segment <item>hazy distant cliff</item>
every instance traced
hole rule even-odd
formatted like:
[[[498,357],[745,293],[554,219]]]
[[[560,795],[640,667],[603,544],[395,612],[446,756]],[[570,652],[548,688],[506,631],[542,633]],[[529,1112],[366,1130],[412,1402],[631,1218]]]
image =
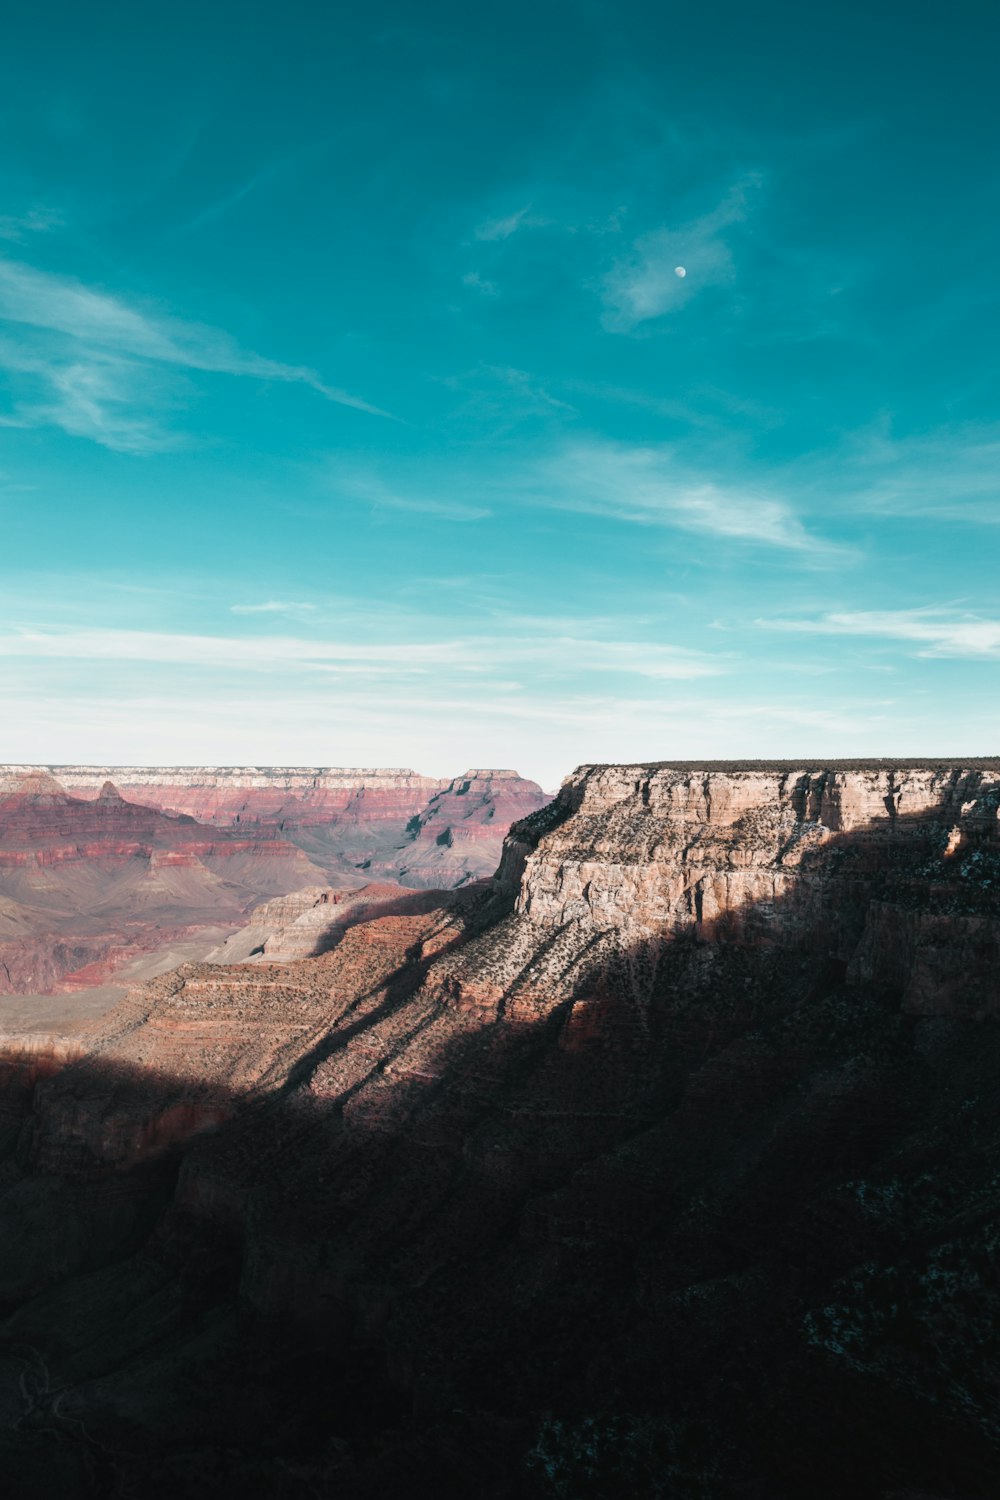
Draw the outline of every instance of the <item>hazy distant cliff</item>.
[[[508,824],[545,804],[541,788],[508,770],[473,770],[449,780],[434,780],[405,770],[381,769],[174,767],[55,767],[0,766],[0,993],[100,984],[124,962],[168,944],[195,940],[213,924],[238,925],[255,899],[315,884],[358,889],[376,880],[417,888],[451,888],[493,873]]]
[[[94,797],[109,778],[127,799],[167,811],[187,813],[203,823],[227,827],[258,825],[275,828],[334,876],[354,878],[357,869],[413,887],[449,887],[492,873],[507,826],[549,800],[539,786],[510,769],[473,769],[453,778],[429,778],[404,768],[261,767],[123,767],[55,766],[46,768],[75,796]]]

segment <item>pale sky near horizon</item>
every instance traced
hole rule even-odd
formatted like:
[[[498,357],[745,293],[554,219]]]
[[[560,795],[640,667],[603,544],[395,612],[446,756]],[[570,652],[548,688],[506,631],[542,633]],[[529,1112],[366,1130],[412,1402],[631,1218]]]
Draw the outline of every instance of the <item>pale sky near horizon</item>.
[[[1000,435],[996,384],[1000,174],[994,65],[1000,22],[991,4],[614,3],[406,4],[40,4],[7,16],[0,76],[0,499],[5,547],[0,584],[0,762],[400,765],[441,776],[475,765],[513,766],[549,787],[584,760],[983,754],[998,750]]]

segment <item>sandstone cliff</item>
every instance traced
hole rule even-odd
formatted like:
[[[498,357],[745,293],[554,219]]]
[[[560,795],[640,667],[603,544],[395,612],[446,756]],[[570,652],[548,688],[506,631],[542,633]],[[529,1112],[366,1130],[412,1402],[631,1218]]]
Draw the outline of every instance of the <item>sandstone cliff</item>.
[[[1000,762],[949,766],[582,767],[552,803],[512,828],[496,880],[431,907],[344,924],[325,954],[281,965],[189,966],[140,988],[88,1038],[87,1056],[31,1087],[0,1211],[0,1286],[14,1310],[5,1328],[12,1360],[44,1348],[52,1399],[35,1403],[86,1490],[84,1431],[112,1453],[115,1481],[154,1496],[220,1467],[245,1488],[295,1472],[303,1493],[540,1496],[924,1496],[986,1500],[1000,1484],[997,1191],[1000,971]],[[247,1414],[282,1411],[275,1440]],[[34,1428],[21,1422],[14,1450],[22,1462]]]

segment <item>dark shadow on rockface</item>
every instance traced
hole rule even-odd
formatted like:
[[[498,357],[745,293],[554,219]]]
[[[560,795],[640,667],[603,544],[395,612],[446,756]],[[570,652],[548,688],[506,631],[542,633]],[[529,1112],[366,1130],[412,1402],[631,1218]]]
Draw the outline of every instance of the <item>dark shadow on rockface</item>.
[[[451,1008],[463,996],[416,948],[262,1090],[237,1092],[89,1059],[38,1085],[26,1075],[21,1125],[9,1090],[0,1287],[8,1313],[0,1355],[6,1390],[0,1471],[22,1495],[531,1496],[924,1496],[986,1500],[998,1486],[996,1316],[1000,1027],[976,1016],[995,987],[996,845],[974,845],[944,861],[938,833],[898,819],[892,843],[847,834],[814,854],[810,892],[623,951],[598,935],[533,1018],[524,998],[539,986],[527,964],[500,1002],[505,1020]],[[914,993],[909,913],[929,920],[939,962],[949,924],[973,983],[955,988],[951,1016],[929,980]],[[466,951],[509,943],[509,918],[469,903]],[[865,921],[885,939],[858,955]]]
[[[330,903],[330,924],[318,934],[316,944],[311,956],[316,957],[333,950],[349,928],[387,916],[403,916],[424,914],[448,903],[450,893],[444,890],[436,889],[407,892],[403,895],[390,897],[367,905],[348,908],[342,915],[338,915],[336,904]]]

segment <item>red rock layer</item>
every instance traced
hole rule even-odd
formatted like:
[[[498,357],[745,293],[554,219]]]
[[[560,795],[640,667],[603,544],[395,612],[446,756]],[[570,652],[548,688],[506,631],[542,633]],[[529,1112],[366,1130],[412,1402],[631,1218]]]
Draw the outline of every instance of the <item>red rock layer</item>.
[[[357,869],[416,888],[451,888],[494,873],[508,825],[543,806],[548,799],[539,786],[509,770],[474,769],[455,779],[432,779],[404,769],[59,767],[49,768],[76,797],[95,798],[109,779],[133,802],[169,812],[190,814],[203,824],[229,829],[273,830],[300,847],[335,880],[354,880]],[[20,767],[20,774],[47,774]]]
[[[428,799],[448,783],[397,768],[358,769],[254,767],[100,767],[61,766],[49,768],[61,784],[78,796],[95,798],[108,778],[130,799],[162,810],[189,814],[202,823],[223,826],[246,823],[276,825],[282,823],[302,827],[328,823],[345,815],[352,822],[387,820],[403,821],[424,806]]]
[[[0,778],[0,993],[45,992],[64,984],[77,988],[101,983],[128,959],[193,935],[197,929],[237,923],[259,896],[313,882],[321,873],[298,848],[282,839],[275,830],[216,829],[125,801],[110,782],[93,801],[72,797],[46,772]]]

